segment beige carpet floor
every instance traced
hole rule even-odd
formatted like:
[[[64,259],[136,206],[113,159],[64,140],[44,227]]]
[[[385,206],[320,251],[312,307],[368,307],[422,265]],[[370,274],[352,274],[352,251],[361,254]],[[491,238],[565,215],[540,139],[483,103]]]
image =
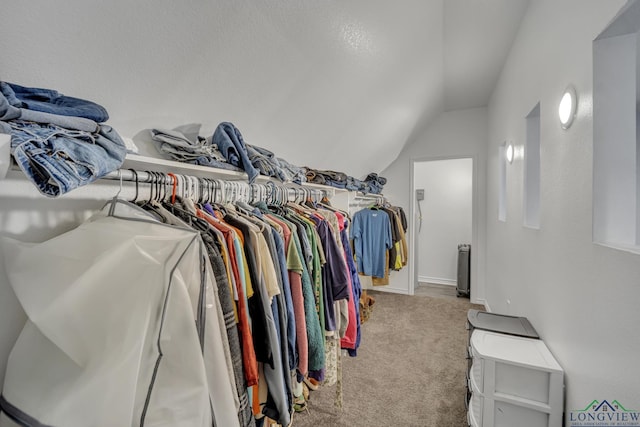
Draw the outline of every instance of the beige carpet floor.
[[[378,292],[370,292],[377,299],[370,320],[362,325],[362,343],[356,358],[343,356],[343,409],[339,410],[335,405],[336,387],[323,386],[317,391],[312,391],[309,403],[309,412],[295,413],[292,426],[344,426],[355,427],[375,426],[466,427],[465,384],[467,332],[465,326],[467,309],[483,307],[470,304],[469,299],[420,296],[409,296]]]

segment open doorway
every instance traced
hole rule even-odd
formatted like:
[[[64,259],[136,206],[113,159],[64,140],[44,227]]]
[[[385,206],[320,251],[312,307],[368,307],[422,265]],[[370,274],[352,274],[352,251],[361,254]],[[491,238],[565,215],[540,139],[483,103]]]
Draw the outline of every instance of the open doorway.
[[[414,294],[437,296],[457,296],[456,286],[458,279],[458,244],[471,244],[473,232],[473,158],[449,158],[419,161],[413,163],[413,189],[414,223],[415,237],[413,241],[414,267]]]

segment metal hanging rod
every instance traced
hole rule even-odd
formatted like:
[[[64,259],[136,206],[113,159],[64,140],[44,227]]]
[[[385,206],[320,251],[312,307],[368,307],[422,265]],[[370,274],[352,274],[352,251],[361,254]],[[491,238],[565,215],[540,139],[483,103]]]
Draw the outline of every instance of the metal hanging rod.
[[[366,202],[377,201],[384,202],[387,200],[386,199],[383,195],[379,194],[370,194],[366,195],[356,195],[353,199],[353,201],[358,202]]]
[[[317,203],[324,198],[330,196],[329,191],[305,187],[295,184],[282,184],[271,182],[249,184],[245,182],[210,178],[204,178],[181,174],[147,171],[140,171],[132,169],[121,169],[109,173],[101,178],[109,180],[124,182],[136,182],[136,186],[141,183],[157,185],[156,195],[160,194],[164,196],[176,194],[185,197],[209,200],[218,203],[233,202],[238,201],[253,202],[264,201],[276,204],[283,204],[287,202],[302,202],[309,199]]]

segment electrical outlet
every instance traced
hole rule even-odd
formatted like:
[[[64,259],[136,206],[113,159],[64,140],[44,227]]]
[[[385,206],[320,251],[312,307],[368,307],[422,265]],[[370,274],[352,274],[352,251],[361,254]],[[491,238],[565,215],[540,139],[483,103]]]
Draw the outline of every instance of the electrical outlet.
[[[417,189],[416,192],[416,197],[417,201],[421,201],[424,200],[425,195],[424,192],[426,190],[422,189]]]

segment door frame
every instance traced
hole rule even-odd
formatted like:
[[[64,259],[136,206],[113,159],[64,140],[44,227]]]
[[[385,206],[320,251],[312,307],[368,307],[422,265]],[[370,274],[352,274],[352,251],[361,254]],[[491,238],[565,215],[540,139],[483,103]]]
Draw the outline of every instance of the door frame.
[[[471,291],[470,300],[475,301],[478,290],[474,285],[478,283],[478,251],[479,247],[478,240],[478,223],[479,219],[478,200],[478,160],[476,155],[452,155],[450,156],[433,156],[412,158],[409,160],[410,164],[410,192],[409,196],[410,204],[410,209],[408,221],[411,230],[409,242],[409,282],[408,291],[409,295],[415,295],[415,287],[418,283],[417,252],[416,248],[417,240],[417,230],[416,201],[415,192],[416,188],[415,177],[415,167],[416,163],[435,161],[463,159],[472,159],[472,239],[471,243],[472,247],[471,258],[470,284]]]

